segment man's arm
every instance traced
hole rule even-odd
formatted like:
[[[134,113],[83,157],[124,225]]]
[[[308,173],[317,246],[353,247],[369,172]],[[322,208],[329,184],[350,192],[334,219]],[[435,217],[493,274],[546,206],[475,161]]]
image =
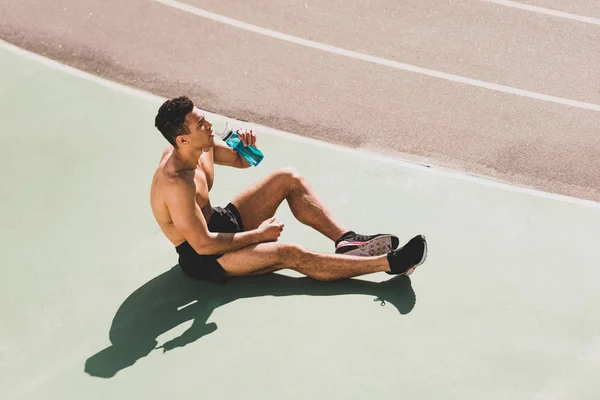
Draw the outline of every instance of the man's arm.
[[[221,142],[215,142],[215,145],[213,149],[214,153],[214,161],[216,164],[234,167],[237,168],[247,168],[251,165],[247,163],[243,156],[236,151],[232,148]]]
[[[214,151],[214,162],[221,165],[232,166],[238,168],[246,168],[250,167],[244,157],[233,149],[229,147],[225,144],[220,142],[215,142]],[[241,129],[237,131],[237,133],[240,140],[244,146],[256,146],[256,134],[250,129],[241,130]]]
[[[204,217],[200,209],[195,200],[196,192],[194,184],[180,178],[175,180],[167,187],[166,203],[175,226],[197,253],[202,255],[221,254],[241,249],[252,244],[264,241],[262,230],[259,228],[251,231],[238,233],[214,233],[209,231]]]

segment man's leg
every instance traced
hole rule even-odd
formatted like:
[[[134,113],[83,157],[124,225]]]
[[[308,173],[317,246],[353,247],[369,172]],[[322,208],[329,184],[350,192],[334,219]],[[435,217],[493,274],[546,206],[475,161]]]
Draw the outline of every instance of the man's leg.
[[[376,272],[391,271],[386,255],[370,257],[362,257],[311,252],[297,245],[273,242],[252,245],[237,251],[224,254],[217,260],[230,276],[239,276],[263,274],[286,268],[297,271],[316,280],[325,281],[343,279]]]
[[[276,171],[247,189],[235,198],[232,202],[241,214],[245,231],[256,229],[265,220],[272,217],[283,200],[287,200],[291,211],[297,220],[313,228],[334,241],[341,237],[347,230],[335,221],[316,193],[302,176],[293,168],[286,168]]]
[[[256,228],[265,220],[272,217],[283,200],[287,200],[290,208],[296,219],[320,232],[335,242],[336,248],[335,252],[341,254],[363,256],[375,256],[385,254],[398,246],[399,240],[397,236],[388,234],[366,235],[361,235],[344,228],[334,219],[305,178],[300,175],[294,168],[283,168],[273,173],[244,191],[232,201],[241,215],[245,230],[251,230]]]

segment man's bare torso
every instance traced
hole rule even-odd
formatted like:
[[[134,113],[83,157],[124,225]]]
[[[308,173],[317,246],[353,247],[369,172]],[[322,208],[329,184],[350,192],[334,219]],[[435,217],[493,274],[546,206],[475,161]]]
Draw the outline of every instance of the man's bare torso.
[[[196,199],[196,203],[201,210],[204,217],[208,224],[212,215],[212,208],[209,198],[209,192],[212,187],[214,179],[214,162],[213,149],[202,153],[195,170],[187,170],[181,167],[172,156],[173,152],[173,147],[169,146],[163,153],[161,160],[152,180],[150,195],[151,206],[153,214],[162,231],[173,244],[177,246],[185,241],[184,237],[175,227],[165,200],[166,188],[173,180],[182,179],[195,187]]]

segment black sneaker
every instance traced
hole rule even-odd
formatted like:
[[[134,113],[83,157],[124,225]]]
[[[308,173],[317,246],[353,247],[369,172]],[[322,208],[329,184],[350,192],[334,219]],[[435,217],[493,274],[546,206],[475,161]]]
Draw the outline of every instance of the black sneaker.
[[[335,253],[340,254],[356,256],[374,256],[383,255],[397,248],[399,244],[399,238],[390,234],[363,235],[357,234],[350,230],[335,242],[336,248]]]
[[[424,235],[417,235],[408,242],[402,247],[398,249],[390,251],[387,257],[391,272],[386,272],[389,274],[402,275],[409,276],[417,267],[425,262],[427,255],[427,243]]]

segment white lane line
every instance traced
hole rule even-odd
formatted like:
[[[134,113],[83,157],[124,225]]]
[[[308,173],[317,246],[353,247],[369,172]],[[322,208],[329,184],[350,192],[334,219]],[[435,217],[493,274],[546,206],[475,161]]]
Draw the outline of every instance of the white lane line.
[[[194,304],[198,302],[198,300],[194,300],[184,305],[177,308],[178,312],[179,311]]]
[[[392,158],[369,150],[350,148],[283,131],[257,124],[239,121],[239,123],[245,125],[259,132],[264,132],[274,136],[319,147],[324,147],[332,150],[350,153],[358,157],[369,157],[375,162],[382,162],[399,165],[404,168],[425,171],[430,173],[464,181],[501,189],[517,193],[527,194],[532,196],[600,209],[600,202],[582,199],[509,184],[478,176],[469,174],[465,172],[442,169],[433,165],[423,165],[397,157]],[[162,104],[167,99],[145,91],[108,80],[23,49],[0,39],[0,47],[16,54],[33,60],[43,65],[75,76],[134,97],[137,97],[158,105]],[[202,110],[210,117],[232,119],[208,111]]]
[[[600,19],[590,17],[580,16],[581,15],[567,13],[545,8],[530,5],[506,0],[482,0],[487,2],[514,8],[535,12],[552,16],[598,25],[600,25]]]
[[[573,100],[520,89],[465,77],[424,68],[369,55],[362,53],[316,42],[290,35],[253,25],[204,10],[173,0],[152,0],[173,8],[235,27],[266,36],[303,46],[376,64],[456,82],[534,99],[596,111],[600,111],[600,105]]]

